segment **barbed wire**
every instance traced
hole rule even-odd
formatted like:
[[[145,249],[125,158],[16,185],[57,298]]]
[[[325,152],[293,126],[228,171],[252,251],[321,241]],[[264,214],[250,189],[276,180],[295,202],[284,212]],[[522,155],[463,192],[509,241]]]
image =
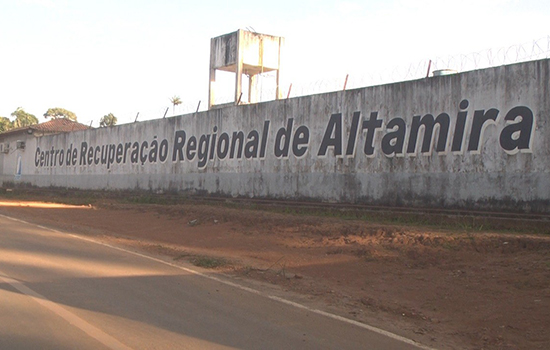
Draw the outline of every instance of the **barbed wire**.
[[[426,78],[435,71],[448,69],[458,72],[462,72],[534,60],[550,58],[550,35],[534,41],[501,48],[491,49],[465,54],[429,58],[406,65],[393,67],[392,69],[372,72],[351,73],[345,76],[334,78],[326,78],[309,82],[290,82],[280,87],[280,98],[295,97],[344,90]],[[264,102],[276,99],[276,77],[275,72],[268,72],[258,75],[258,90],[256,102]],[[220,104],[233,102],[235,98],[234,92],[223,94],[217,94],[215,104]],[[175,109],[180,113],[191,113],[197,110],[196,103],[185,103]],[[241,103],[248,103],[248,91],[245,85],[243,92]],[[203,101],[200,110],[208,109],[208,103]]]

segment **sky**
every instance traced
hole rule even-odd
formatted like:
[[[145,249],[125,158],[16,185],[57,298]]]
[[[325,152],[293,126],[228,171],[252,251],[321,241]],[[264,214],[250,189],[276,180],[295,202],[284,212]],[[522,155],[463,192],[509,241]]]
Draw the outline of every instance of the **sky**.
[[[110,0],[0,0],[0,116],[9,117],[19,107],[45,121],[43,115],[48,108],[59,107],[75,112],[80,122],[97,127],[102,116],[113,112],[119,124],[133,122],[139,112],[138,121],[161,118],[169,106],[168,116],[194,110],[200,101],[202,111],[207,107],[209,71],[210,38],[248,28],[260,33],[285,37],[282,90],[287,91],[291,84],[296,84],[356,76],[388,71],[393,67],[425,62],[434,57],[455,56],[532,42],[550,36],[550,2],[546,0],[466,0],[454,1],[436,0],[330,1],[316,0],[242,1]],[[174,110],[169,99],[177,95],[184,102]]]

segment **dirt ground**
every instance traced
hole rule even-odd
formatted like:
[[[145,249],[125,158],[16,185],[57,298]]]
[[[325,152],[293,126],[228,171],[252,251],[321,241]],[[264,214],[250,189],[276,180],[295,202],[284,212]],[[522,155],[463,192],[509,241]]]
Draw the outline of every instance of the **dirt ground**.
[[[74,233],[87,235],[183,263],[193,263],[242,280],[272,286],[331,312],[387,330],[439,349],[550,349],[550,234],[538,235],[495,232],[475,232],[467,228],[438,230],[417,225],[395,225],[317,215],[292,214],[223,205],[207,205],[194,203],[171,205],[128,204],[120,201],[105,201],[86,207],[53,207],[0,198],[0,213]]]

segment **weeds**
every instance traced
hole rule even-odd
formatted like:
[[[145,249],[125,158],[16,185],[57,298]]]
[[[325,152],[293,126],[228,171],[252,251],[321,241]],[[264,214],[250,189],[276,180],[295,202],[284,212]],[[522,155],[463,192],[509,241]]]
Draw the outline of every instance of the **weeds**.
[[[213,269],[230,265],[230,262],[226,259],[217,257],[213,257],[201,255],[193,255],[187,252],[183,252],[172,259],[175,261],[186,260],[196,266],[204,268]]]
[[[198,256],[194,257],[190,260],[193,265],[204,268],[213,269],[226,266],[230,264],[229,263],[226,259],[222,258],[203,256]]]
[[[453,251],[457,250],[457,247],[449,242],[445,242],[442,244],[442,248],[446,249],[447,250]]]
[[[188,258],[191,255],[187,253],[182,253],[184,254],[181,254],[173,258],[174,261],[177,261]]]

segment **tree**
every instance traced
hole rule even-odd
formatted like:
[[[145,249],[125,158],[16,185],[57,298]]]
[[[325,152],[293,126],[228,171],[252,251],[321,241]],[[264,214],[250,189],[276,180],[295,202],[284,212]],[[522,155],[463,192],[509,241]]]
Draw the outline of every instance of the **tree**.
[[[182,102],[180,98],[181,97],[175,96],[173,96],[170,100],[173,105],[173,112],[175,115],[175,108],[176,106],[181,104]]]
[[[8,120],[10,119],[5,117],[0,117],[0,133],[3,132],[7,131],[13,127],[13,125],[12,121]]]
[[[38,119],[33,115],[24,111],[23,107],[19,107],[10,115],[16,118],[13,122],[12,126],[15,128],[22,127],[26,127],[31,125],[38,124]]]
[[[43,116],[46,118],[53,118],[51,119],[63,118],[68,119],[73,121],[77,121],[77,116],[72,112],[62,108],[57,107],[55,108],[49,108],[45,114]]]
[[[108,114],[101,118],[100,123],[100,127],[109,127],[113,126],[117,124],[117,118],[111,113]]]

